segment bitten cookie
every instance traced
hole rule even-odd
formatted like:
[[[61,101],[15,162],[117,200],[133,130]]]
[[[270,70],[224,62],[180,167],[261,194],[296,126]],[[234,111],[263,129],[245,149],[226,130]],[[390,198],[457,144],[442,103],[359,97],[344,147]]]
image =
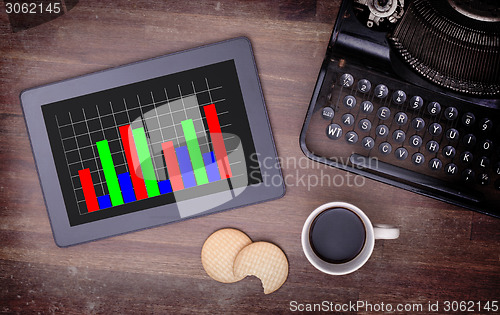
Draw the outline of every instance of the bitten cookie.
[[[264,293],[268,294],[273,292],[280,288],[286,280],[288,275],[288,262],[286,257],[282,250],[274,244],[266,242],[255,242],[242,249],[238,254],[234,262],[234,275],[239,278],[248,275],[252,275],[258,277],[261,281],[264,289]]]
[[[225,283],[231,283],[236,282],[244,278],[246,275],[236,276],[233,272],[233,264],[238,253],[246,246],[252,243],[251,239],[244,233],[238,230],[230,228],[227,228],[216,231],[207,238],[202,248],[201,255],[202,264],[207,274],[212,278],[217,281]]]

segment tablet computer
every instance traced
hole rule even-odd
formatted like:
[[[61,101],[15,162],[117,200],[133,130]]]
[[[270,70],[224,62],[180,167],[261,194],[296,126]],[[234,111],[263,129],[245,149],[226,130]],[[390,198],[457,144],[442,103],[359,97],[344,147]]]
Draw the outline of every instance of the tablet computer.
[[[231,40],[159,57],[26,90],[20,96],[35,161],[55,241],[58,246],[67,246],[277,198],[283,196],[285,190],[279,165],[273,139],[250,42],[245,37]]]

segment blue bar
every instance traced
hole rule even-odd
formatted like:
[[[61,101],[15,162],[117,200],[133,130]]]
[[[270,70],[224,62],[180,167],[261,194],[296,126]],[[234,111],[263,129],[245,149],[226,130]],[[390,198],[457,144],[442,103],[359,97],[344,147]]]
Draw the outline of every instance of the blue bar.
[[[124,202],[126,203],[134,201],[136,201],[135,193],[133,187],[131,179],[129,172],[127,172],[118,175],[118,179]]]
[[[161,194],[171,193],[173,191],[172,188],[171,183],[169,179],[166,180],[158,182],[160,193]]]
[[[105,195],[97,197],[98,203],[99,203],[99,207],[100,209],[109,208],[112,206],[110,196],[108,195]]]
[[[179,165],[180,170],[184,185],[184,188],[187,188],[196,186],[196,182],[189,155],[188,151],[187,146],[183,146],[175,149]]]
[[[209,182],[212,182],[220,180],[220,173],[218,169],[217,164],[215,160],[214,153],[212,152],[208,152],[203,154],[202,154]]]

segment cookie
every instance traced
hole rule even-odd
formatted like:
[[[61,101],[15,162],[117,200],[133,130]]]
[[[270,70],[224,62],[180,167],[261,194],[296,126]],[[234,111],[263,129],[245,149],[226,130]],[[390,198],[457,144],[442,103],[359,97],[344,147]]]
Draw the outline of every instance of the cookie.
[[[202,264],[207,274],[215,280],[224,283],[229,283],[236,282],[244,278],[245,275],[239,276],[235,276],[233,272],[233,264],[238,253],[246,246],[252,243],[251,239],[244,233],[238,230],[230,228],[227,228],[216,231],[207,238],[202,248],[201,255]]]
[[[280,248],[273,244],[266,242],[255,242],[242,249],[238,254],[234,262],[234,274],[237,278],[252,275],[258,277],[261,281],[265,294],[269,294],[279,289],[286,280],[288,275],[288,262],[286,256]]]

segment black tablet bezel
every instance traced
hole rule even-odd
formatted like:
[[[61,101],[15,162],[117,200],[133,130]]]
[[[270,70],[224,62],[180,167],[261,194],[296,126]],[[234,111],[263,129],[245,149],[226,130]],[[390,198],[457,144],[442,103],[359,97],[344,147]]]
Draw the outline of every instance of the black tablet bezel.
[[[278,198],[284,195],[285,189],[280,168],[278,163],[264,163],[264,159],[278,160],[267,113],[250,42],[246,37],[233,39],[118,67],[26,90],[21,93],[20,98],[43,193],[56,245],[63,247],[173,222],[260,202]],[[74,226],[70,225],[50,146],[41,108],[44,105],[158,77],[221,62],[228,60],[234,60],[253,139],[263,178],[273,178],[272,182],[265,180],[259,184],[235,189],[235,197],[222,204],[218,205],[220,198],[228,192],[218,193],[187,200]],[[181,209],[195,209],[192,214],[186,212],[184,216],[176,215]]]

